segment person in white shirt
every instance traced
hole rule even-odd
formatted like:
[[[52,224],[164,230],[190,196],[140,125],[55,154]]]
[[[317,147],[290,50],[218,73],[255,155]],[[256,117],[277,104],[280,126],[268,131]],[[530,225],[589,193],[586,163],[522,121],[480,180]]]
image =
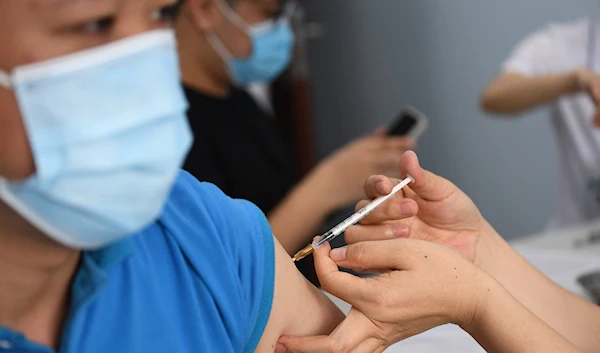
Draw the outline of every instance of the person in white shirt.
[[[598,107],[600,97],[600,18],[589,17],[562,24],[552,24],[528,36],[519,44],[503,66],[503,72],[485,91],[482,97],[482,107],[489,112],[507,114],[516,114],[549,103],[552,109],[552,120],[558,143],[561,163],[558,195],[559,201],[558,211],[551,224],[552,228],[560,228],[588,222],[600,216],[600,112]]]

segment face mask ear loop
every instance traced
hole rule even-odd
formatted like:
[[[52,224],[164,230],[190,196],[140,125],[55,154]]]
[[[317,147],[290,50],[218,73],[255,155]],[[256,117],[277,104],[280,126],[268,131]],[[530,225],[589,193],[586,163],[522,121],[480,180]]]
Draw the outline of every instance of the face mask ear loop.
[[[251,27],[243,18],[238,15],[232,7],[223,0],[217,0],[217,3],[220,8],[222,12],[228,20],[245,33],[249,35],[249,28]]]
[[[231,71],[229,63],[234,57],[230,51],[218,37],[215,33],[208,33],[206,36],[207,41],[210,43],[213,48],[221,58],[227,68],[228,73],[231,78],[236,84],[239,83],[239,80],[234,72]]]
[[[2,71],[0,71],[0,86],[6,87],[7,88],[11,88],[11,77],[6,73]]]

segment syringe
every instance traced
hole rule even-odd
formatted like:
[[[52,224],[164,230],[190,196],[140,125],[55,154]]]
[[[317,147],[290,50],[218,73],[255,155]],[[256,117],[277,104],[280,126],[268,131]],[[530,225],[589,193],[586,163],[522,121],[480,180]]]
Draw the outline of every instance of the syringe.
[[[322,235],[319,239],[314,241],[294,255],[293,260],[295,263],[311,254],[317,249],[327,242],[331,241],[346,231],[350,227],[359,222],[379,206],[395,195],[399,191],[410,183],[414,183],[414,178],[407,174],[407,178],[403,180],[397,185],[393,189],[390,194],[378,198],[373,201]]]

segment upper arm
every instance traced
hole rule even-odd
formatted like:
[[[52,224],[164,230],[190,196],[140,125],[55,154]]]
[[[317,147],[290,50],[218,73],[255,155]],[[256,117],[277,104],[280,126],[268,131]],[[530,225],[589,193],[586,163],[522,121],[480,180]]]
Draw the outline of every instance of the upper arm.
[[[308,335],[330,332],[343,318],[338,309],[319,291],[305,280],[293,264],[291,259],[274,237],[265,216],[257,207],[246,201],[230,199],[213,185],[201,183],[184,172],[175,185],[172,198],[179,200],[167,204],[160,220],[176,240],[195,276],[194,282],[198,287],[198,292],[207,295],[200,298],[199,312],[211,331],[222,335],[213,335],[207,345],[226,347],[224,340],[228,340],[233,352],[271,352],[280,335]]]
[[[252,332],[245,346],[245,352],[272,352],[279,338],[283,335],[299,336],[329,334],[345,317],[338,308],[320,291],[304,278],[295,266],[289,255],[274,236],[265,216],[254,204],[250,208],[254,214],[252,228],[248,223],[244,228],[238,228],[236,243],[238,261],[238,270],[242,292],[248,293],[245,297],[246,316],[242,319],[248,323],[247,327],[252,327]],[[238,225],[242,224],[241,213],[238,213]],[[242,232],[246,233],[249,237],[239,238]],[[249,232],[253,227],[255,232]],[[257,284],[262,280],[262,285]]]
[[[515,90],[521,88],[529,80],[534,77],[552,72],[550,65],[555,54],[559,48],[560,37],[552,27],[548,27],[531,34],[523,39],[513,50],[502,66],[502,73],[491,83],[486,88],[481,97],[481,105],[484,110],[490,112],[513,112],[513,109],[510,108],[515,95],[520,96]]]
[[[271,312],[268,322],[255,352],[262,353],[273,352],[276,343],[280,336],[284,335],[297,336],[308,336],[328,334],[343,320],[344,316],[338,308],[320,291],[304,278],[296,268],[290,257],[275,238],[275,287]]]
[[[502,74],[485,90],[482,101],[485,109],[486,102],[525,82],[530,78],[566,74],[586,64],[589,22],[586,18],[563,24],[551,24],[525,37],[513,50],[502,66]]]
[[[519,43],[503,65],[503,73],[487,87],[481,98],[481,104],[484,111],[507,114],[513,114],[522,112],[552,101],[564,94],[573,92],[573,73],[576,69],[585,64],[588,24],[586,19],[570,23],[557,25],[551,25],[528,36]]]

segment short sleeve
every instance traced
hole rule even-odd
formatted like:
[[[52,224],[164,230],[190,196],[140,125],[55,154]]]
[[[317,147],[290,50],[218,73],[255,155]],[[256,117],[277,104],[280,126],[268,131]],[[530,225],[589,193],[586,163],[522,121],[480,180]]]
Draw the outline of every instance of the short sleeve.
[[[574,22],[562,24],[551,24],[542,29],[527,36],[514,48],[510,56],[503,64],[503,73],[516,73],[529,76],[547,75],[561,73],[565,70],[585,64],[585,55],[587,44],[588,29],[589,23],[587,19],[581,19]]]
[[[175,186],[170,200],[167,204],[160,220],[171,235],[180,246],[197,281],[198,293],[204,297],[198,299],[204,307],[199,308],[203,321],[212,326],[222,326],[223,330],[216,330],[211,326],[210,331],[223,332],[226,337],[215,337],[202,351],[226,352],[225,347],[230,346],[234,352],[254,352],[267,324],[272,306],[275,276],[275,252],[273,235],[265,216],[258,208],[248,201],[231,199],[213,185],[199,182],[187,172],[182,172]]]
[[[553,34],[553,31],[549,28],[545,28],[526,37],[517,45],[510,56],[503,65],[503,71],[509,73],[518,73],[529,76],[539,75],[549,71],[547,60],[552,57],[556,48],[556,39]]]

